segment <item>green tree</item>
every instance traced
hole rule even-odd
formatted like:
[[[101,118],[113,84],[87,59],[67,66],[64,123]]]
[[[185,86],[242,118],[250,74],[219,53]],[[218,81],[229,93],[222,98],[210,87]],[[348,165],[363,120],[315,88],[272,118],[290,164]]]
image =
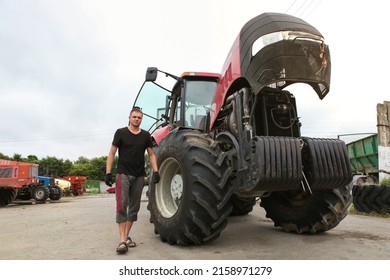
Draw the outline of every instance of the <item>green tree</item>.
[[[81,176],[85,176],[89,179],[94,180],[104,180],[105,175],[106,165],[107,156],[101,156],[103,157],[98,157],[90,159],[84,158],[86,157],[79,157],[79,158],[72,166],[72,167],[70,171],[70,175],[77,176],[77,175]]]
[[[77,161],[74,162],[77,164],[87,164],[91,161],[89,159],[83,156],[80,156]]]
[[[37,156],[33,155],[28,155],[26,159],[23,159],[23,161],[30,163],[39,164],[40,162],[40,161]]]
[[[22,155],[20,154],[14,153],[13,158],[12,156],[12,160],[20,162],[22,161]]]
[[[104,180],[106,172],[106,164],[107,156],[103,156],[98,158],[93,158],[90,162],[89,170],[90,172],[89,176],[95,180]]]
[[[72,166],[72,161],[68,160],[59,159],[55,157],[51,157],[47,156],[47,157],[40,160],[39,167],[39,174],[41,175],[57,177],[62,177],[66,175],[69,175],[69,172]]]
[[[0,152],[0,159],[9,160],[11,160],[11,158],[7,156]]]
[[[87,176],[89,180],[93,178],[89,178],[87,174],[88,174],[88,164],[78,163],[74,163],[71,168],[69,172],[69,175],[74,176]]]
[[[71,168],[69,172],[69,175],[76,176],[87,176],[89,180],[93,178],[88,177],[88,173],[89,165],[90,160],[88,158],[81,156],[80,156],[77,161],[75,161]]]

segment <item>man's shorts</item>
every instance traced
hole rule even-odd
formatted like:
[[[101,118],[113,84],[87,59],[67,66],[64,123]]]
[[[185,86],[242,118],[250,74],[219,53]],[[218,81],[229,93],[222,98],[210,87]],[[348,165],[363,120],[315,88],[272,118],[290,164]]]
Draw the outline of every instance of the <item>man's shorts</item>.
[[[121,174],[117,174],[116,187],[115,189],[117,206],[116,209],[116,222],[119,223],[129,221],[136,221],[138,212],[140,208],[141,197],[144,186],[144,177],[136,177],[129,175]]]

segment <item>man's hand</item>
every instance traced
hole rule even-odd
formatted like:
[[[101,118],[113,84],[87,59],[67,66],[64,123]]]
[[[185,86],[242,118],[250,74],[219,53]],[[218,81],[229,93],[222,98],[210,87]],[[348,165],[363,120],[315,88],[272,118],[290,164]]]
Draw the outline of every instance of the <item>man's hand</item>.
[[[152,178],[152,182],[155,184],[159,183],[160,179],[160,177],[159,172],[155,171],[156,172],[153,172]]]
[[[105,181],[106,185],[111,187],[113,183],[112,175],[111,173],[107,173],[105,177]]]

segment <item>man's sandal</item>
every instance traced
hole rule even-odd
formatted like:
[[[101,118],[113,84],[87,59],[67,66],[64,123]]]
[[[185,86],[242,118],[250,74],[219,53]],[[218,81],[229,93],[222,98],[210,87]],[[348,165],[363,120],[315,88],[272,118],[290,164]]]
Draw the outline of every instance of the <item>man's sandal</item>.
[[[116,250],[117,253],[119,254],[123,254],[127,252],[128,251],[128,247],[126,242],[120,242]]]
[[[126,243],[127,247],[132,248],[132,247],[136,247],[136,243],[133,241],[132,240],[130,237],[127,237]]]

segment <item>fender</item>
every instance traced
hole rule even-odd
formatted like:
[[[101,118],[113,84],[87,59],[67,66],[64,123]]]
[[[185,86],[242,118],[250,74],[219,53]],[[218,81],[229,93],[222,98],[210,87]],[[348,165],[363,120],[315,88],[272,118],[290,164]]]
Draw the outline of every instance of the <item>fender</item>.
[[[160,128],[156,130],[152,133],[152,137],[158,145],[160,144],[161,140],[165,138],[171,131],[171,130],[170,126],[167,126]]]

